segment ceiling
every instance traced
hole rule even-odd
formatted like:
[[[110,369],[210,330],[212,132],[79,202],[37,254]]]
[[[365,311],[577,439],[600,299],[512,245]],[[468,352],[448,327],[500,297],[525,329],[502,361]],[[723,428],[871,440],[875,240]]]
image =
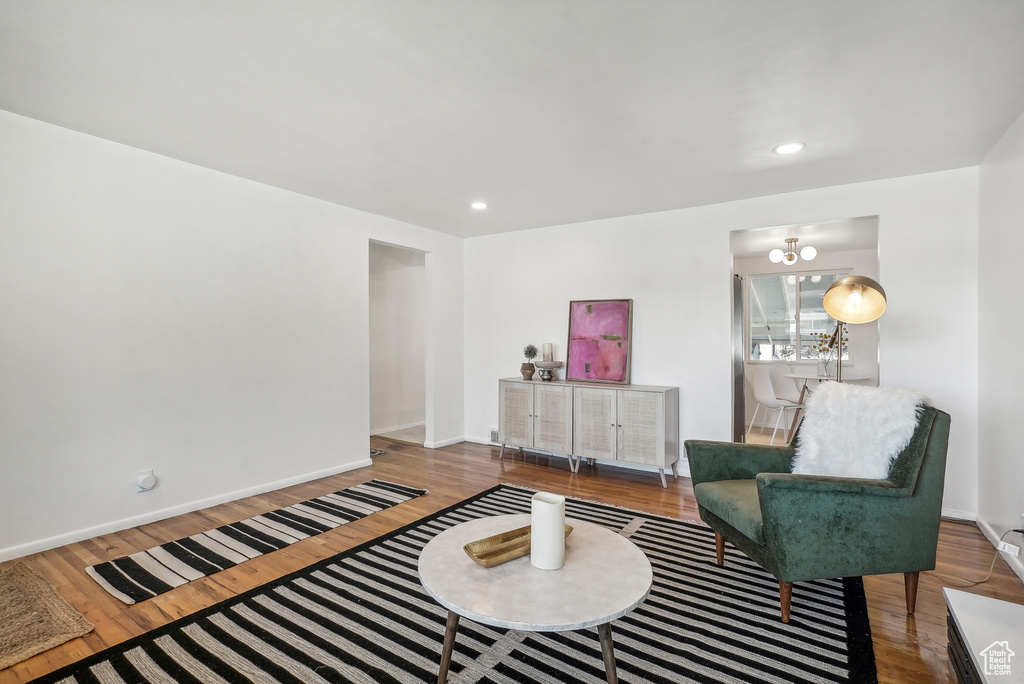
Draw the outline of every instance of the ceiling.
[[[464,237],[701,205],[797,190],[976,165],[1024,109],[1024,5],[1020,0],[859,0],[853,3],[794,0],[305,0],[0,0],[0,109],[357,209]],[[792,139],[807,143],[804,153],[782,157],[771,148]],[[477,199],[490,204],[484,212],[469,209]]]
[[[737,230],[730,233],[730,247],[733,258],[748,258],[753,257],[767,259],[768,252],[775,248],[786,249],[786,238],[797,238],[796,252],[807,245],[813,246],[821,253],[855,250],[878,250],[878,216],[868,216],[812,223]]]

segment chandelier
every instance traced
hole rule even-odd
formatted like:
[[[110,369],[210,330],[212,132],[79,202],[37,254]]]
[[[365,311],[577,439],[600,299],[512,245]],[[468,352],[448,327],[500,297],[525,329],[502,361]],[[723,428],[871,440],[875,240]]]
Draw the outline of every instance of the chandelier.
[[[813,246],[808,245],[799,250],[799,257],[796,251],[795,245],[798,241],[798,238],[787,238],[785,241],[787,245],[785,250],[778,248],[774,249],[769,252],[768,257],[771,262],[776,264],[783,263],[788,266],[795,264],[799,258],[809,261],[816,257],[817,251]]]

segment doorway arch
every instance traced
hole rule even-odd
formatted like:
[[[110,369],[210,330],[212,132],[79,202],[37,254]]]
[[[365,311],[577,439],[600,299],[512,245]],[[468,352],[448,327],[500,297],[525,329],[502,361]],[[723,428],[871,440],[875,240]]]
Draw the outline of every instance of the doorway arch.
[[[426,284],[426,252],[371,240],[369,246],[369,394],[370,434],[386,436],[423,445],[427,440],[427,403],[426,314],[428,310]]]

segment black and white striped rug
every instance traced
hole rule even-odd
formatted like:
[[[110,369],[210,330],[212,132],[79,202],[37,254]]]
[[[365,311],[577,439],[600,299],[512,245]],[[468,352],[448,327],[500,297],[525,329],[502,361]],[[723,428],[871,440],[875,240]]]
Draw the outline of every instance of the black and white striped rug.
[[[422,590],[416,571],[418,554],[428,540],[451,525],[488,515],[529,512],[531,491],[501,485],[411,525],[91,657],[37,681],[44,682],[290,682],[414,683],[435,681],[447,613]],[[655,584],[645,604],[612,624],[620,682],[877,682],[862,585],[859,579],[806,582],[794,586],[792,619],[788,625],[779,620],[778,582],[729,546],[725,567],[714,565],[714,534],[702,525],[567,498],[567,515],[626,533],[651,558]],[[562,633],[529,633],[491,628],[463,619],[458,629],[450,683],[604,683],[604,668],[596,629]]]
[[[186,583],[217,572],[237,564],[425,494],[426,490],[379,480],[372,481],[286,507],[107,562],[86,568],[86,573],[101,585],[108,593],[128,604],[151,598]]]

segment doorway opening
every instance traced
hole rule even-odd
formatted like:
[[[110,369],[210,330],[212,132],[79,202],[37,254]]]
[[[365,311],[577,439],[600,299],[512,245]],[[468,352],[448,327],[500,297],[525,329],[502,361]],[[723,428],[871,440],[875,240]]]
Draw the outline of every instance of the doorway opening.
[[[802,412],[798,409],[818,384],[834,372],[834,354],[842,353],[843,381],[878,385],[878,322],[847,327],[847,342],[834,350],[823,351],[822,344],[832,336],[836,323],[822,307],[822,298],[832,281],[852,273],[878,280],[878,216],[732,231],[730,237],[733,271],[733,441],[784,444],[790,439]],[[773,262],[768,255],[774,249],[787,250],[787,240],[797,239],[796,245],[815,247],[816,257]]]
[[[426,256],[424,252],[371,241],[369,247],[369,392],[370,434],[422,446],[426,440],[426,284]]]

